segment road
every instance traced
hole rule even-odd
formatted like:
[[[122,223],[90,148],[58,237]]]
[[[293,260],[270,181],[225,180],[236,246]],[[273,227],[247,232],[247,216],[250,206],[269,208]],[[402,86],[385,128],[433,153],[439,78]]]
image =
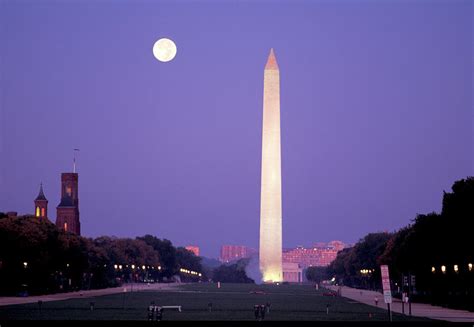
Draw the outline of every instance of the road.
[[[423,303],[412,303],[412,316],[425,317],[432,319],[443,320],[453,322],[474,322],[474,312],[450,309]],[[375,306],[375,297],[379,299],[378,306],[386,308],[387,306],[384,302],[383,294],[378,292],[373,291],[356,289],[343,286],[341,286],[341,296],[366,304]],[[393,298],[393,302],[391,305],[392,312],[402,313],[402,305],[401,300]],[[331,290],[336,291],[338,290],[339,286],[328,286]],[[408,305],[405,303],[405,314],[408,314]]]

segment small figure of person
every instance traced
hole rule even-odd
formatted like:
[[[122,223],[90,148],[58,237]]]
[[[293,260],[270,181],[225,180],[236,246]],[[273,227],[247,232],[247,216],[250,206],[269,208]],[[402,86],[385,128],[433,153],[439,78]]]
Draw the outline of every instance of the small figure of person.
[[[260,314],[260,309],[259,305],[254,305],[254,309],[255,319],[258,320],[259,320]]]
[[[377,295],[374,300],[375,300],[375,305],[378,306],[378,300],[379,302]]]
[[[155,311],[155,307],[152,305],[150,305],[148,309],[148,320],[151,321],[153,320],[154,315]]]
[[[263,305],[260,305],[260,312],[261,320],[264,320],[265,316],[265,305],[261,304]]]
[[[154,309],[156,310],[156,319],[157,321],[161,321],[163,317],[163,308],[159,307],[158,306],[158,310]]]

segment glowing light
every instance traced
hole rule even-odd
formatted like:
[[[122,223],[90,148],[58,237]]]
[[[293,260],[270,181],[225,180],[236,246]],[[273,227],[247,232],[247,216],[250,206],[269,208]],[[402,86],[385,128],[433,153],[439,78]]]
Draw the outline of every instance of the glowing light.
[[[203,274],[199,273],[199,277],[203,276],[201,275]]]
[[[142,268],[144,271],[146,267],[144,266],[146,265],[142,265]]]
[[[24,268],[27,268],[28,264],[27,262],[23,262]]]
[[[158,270],[161,270],[161,266],[158,266]]]
[[[157,59],[162,62],[168,62],[170,61],[176,56],[177,50],[176,44],[171,40],[167,38],[163,38],[157,41],[156,41],[153,47],[153,53],[156,59]]]
[[[283,281],[282,264],[282,210],[281,177],[281,153],[280,130],[280,80],[278,67],[274,53],[272,48],[269,55],[264,71],[262,142],[261,183],[260,216],[259,261],[259,265],[262,276],[264,282],[278,282]]]
[[[433,273],[437,270],[436,269],[435,267],[432,267],[431,270]]]
[[[446,266],[442,265],[441,268],[441,270],[444,274],[446,271]]]
[[[119,265],[119,269],[122,269],[122,265]]]
[[[457,272],[459,271],[459,269],[458,265],[454,265],[454,271]]]
[[[117,269],[118,267],[118,265],[116,263],[114,266],[114,269]]]
[[[468,270],[471,271],[473,270],[473,265],[474,264],[470,263],[468,265]]]
[[[38,207],[36,207],[36,217],[39,217],[40,215],[40,208]]]
[[[132,269],[135,269],[135,265],[133,263],[131,266]]]

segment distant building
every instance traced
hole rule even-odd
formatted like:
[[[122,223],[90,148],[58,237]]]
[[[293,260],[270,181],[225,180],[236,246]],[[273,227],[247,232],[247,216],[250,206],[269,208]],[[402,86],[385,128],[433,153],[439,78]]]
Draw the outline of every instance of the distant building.
[[[295,263],[300,265],[301,267],[306,268],[312,266],[319,266],[320,256],[320,251],[316,248],[305,248],[301,246],[296,247],[298,248],[288,249],[284,249],[282,255],[282,261],[285,263]]]
[[[200,250],[201,249],[197,246],[193,245],[187,245],[189,246],[185,246],[185,249],[192,252],[197,256],[199,256]]]
[[[78,173],[61,173],[61,199],[60,203],[57,207],[57,211],[56,226],[60,229],[80,235],[79,205],[78,192]]]
[[[284,249],[282,254],[282,258],[283,262],[293,263],[297,263],[303,268],[314,266],[328,266],[336,257],[339,251],[346,247],[346,244],[340,241],[333,241],[326,244],[321,242],[316,243],[313,247],[307,248],[300,246],[290,249]]]
[[[250,257],[257,252],[255,249],[246,246],[240,245],[223,245],[221,248],[221,252],[219,260],[222,262],[226,263],[244,258],[248,258]]]
[[[303,270],[298,263],[284,262],[282,263],[283,277],[283,281],[285,282],[298,283],[302,283],[303,281],[303,274],[302,272]]]
[[[341,241],[339,241],[335,240],[328,243],[328,247],[332,248],[338,251],[340,251],[345,248],[349,246],[348,245]]]
[[[39,193],[35,200],[34,199],[35,209],[35,217],[46,219],[47,219],[48,209],[48,201],[45,196],[43,191],[43,187],[41,183]]]

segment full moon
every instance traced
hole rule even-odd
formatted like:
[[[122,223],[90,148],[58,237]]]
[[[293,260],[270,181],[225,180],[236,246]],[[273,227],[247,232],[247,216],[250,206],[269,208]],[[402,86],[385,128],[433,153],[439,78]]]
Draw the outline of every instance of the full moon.
[[[155,42],[154,46],[153,47],[153,53],[156,59],[157,59],[162,62],[166,62],[170,61],[175,57],[177,52],[177,48],[174,42],[171,40],[167,38],[162,38]]]

